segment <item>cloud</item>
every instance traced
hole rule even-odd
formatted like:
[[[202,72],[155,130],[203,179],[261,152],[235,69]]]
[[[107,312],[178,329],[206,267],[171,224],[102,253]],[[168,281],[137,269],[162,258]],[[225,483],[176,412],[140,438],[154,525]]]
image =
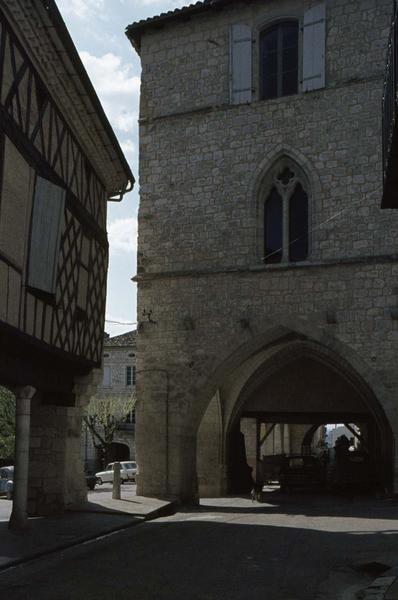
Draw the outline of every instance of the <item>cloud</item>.
[[[104,0],[58,0],[58,6],[61,12],[66,15],[70,15],[79,19],[84,19],[88,18],[91,14],[97,14],[104,10]]]
[[[125,5],[142,6],[159,6],[162,11],[170,10],[184,6],[187,6],[192,3],[190,0],[121,0],[121,3]]]
[[[137,217],[129,217],[127,218],[119,218],[109,223],[108,228],[108,237],[110,248],[110,254],[131,254],[132,258],[136,255],[137,247]]]
[[[123,62],[123,58],[110,52],[100,57],[93,55],[86,51],[81,51],[80,56],[98,93],[106,99],[110,96],[121,95],[123,99],[130,98],[134,100],[134,108],[138,108],[138,99],[140,88],[140,77],[131,74],[131,65]]]
[[[133,140],[131,139],[126,139],[121,143],[121,147],[124,153],[128,154],[129,153],[133,154],[136,150],[136,146]]]
[[[135,112],[123,112],[115,117],[115,127],[124,132],[130,132],[137,126],[138,116]]]
[[[99,96],[105,111],[113,127],[120,132],[131,132],[136,128],[139,103],[140,81],[140,77],[133,74],[131,65],[123,61],[122,57],[110,52],[98,57],[83,50],[80,54],[81,59]]]

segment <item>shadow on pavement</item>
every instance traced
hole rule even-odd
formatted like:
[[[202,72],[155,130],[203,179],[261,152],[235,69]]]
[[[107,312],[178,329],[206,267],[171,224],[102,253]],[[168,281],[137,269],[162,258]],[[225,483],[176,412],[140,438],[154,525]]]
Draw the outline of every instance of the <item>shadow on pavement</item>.
[[[208,507],[188,515],[180,513],[169,519],[147,523],[141,527],[125,531],[116,537],[104,539],[94,545],[68,553],[55,563],[44,564],[23,574],[5,574],[0,581],[7,588],[7,600],[25,600],[28,596],[37,600],[107,600],[116,597],[120,600],[239,600],[336,600],[340,598],[339,590],[342,586],[367,585],[371,578],[357,572],[356,565],[372,559],[376,556],[395,556],[398,540],[398,529],[387,529],[373,521],[352,518],[348,523],[342,520],[332,526],[327,518],[314,521],[303,516],[290,518],[281,513],[269,516],[250,514],[246,518],[217,515]]]
[[[223,499],[211,498],[201,499],[200,504],[195,510],[203,512],[250,514],[278,514],[283,513],[289,515],[330,516],[351,517],[373,519],[380,519],[380,513],[383,513],[383,519],[397,520],[398,516],[398,498],[385,496],[380,498],[371,495],[329,494],[318,494],[307,492],[285,494],[277,490],[263,493],[261,502],[256,501],[252,502],[247,495],[233,496]],[[180,508],[182,512],[191,511],[193,507]]]

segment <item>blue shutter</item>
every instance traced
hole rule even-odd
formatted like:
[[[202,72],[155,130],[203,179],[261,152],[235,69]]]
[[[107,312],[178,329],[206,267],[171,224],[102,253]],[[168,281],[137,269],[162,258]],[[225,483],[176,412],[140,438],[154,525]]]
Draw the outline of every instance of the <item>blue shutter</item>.
[[[65,199],[65,190],[49,181],[37,176],[33,205],[28,274],[28,285],[49,293],[55,293],[56,275],[62,222],[63,222]]]
[[[232,104],[250,103],[252,99],[252,37],[250,25],[242,24],[236,24],[231,26],[230,41],[230,99]]]
[[[305,12],[304,16],[303,39],[303,92],[310,91],[325,87],[325,46],[326,40],[325,21],[326,11],[325,4],[323,3],[314,6]]]

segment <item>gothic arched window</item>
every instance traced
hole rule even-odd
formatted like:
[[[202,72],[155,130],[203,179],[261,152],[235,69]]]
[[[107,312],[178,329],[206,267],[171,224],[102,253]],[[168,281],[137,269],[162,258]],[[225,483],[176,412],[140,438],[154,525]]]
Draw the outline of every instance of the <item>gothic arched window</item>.
[[[297,21],[283,21],[264,30],[260,33],[260,99],[269,99],[298,93],[298,84],[299,42],[299,27]]]
[[[308,256],[309,245],[308,208],[308,195],[305,182],[290,166],[285,165],[274,171],[268,193],[265,198],[264,209],[264,263],[297,262],[305,260]]]

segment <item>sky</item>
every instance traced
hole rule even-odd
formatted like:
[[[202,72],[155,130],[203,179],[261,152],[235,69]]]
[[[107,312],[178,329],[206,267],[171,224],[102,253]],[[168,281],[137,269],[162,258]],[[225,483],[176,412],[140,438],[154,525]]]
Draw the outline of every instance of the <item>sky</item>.
[[[130,281],[136,272],[137,217],[139,181],[138,164],[138,113],[140,82],[140,60],[124,33],[127,24],[191,3],[184,0],[57,0],[57,4],[77,49],[136,179],[134,190],[125,196],[121,203],[108,202],[108,233],[110,252],[105,330],[111,335],[118,335],[136,327],[130,323],[137,321],[136,308],[136,285]],[[109,321],[127,322],[126,326]]]

